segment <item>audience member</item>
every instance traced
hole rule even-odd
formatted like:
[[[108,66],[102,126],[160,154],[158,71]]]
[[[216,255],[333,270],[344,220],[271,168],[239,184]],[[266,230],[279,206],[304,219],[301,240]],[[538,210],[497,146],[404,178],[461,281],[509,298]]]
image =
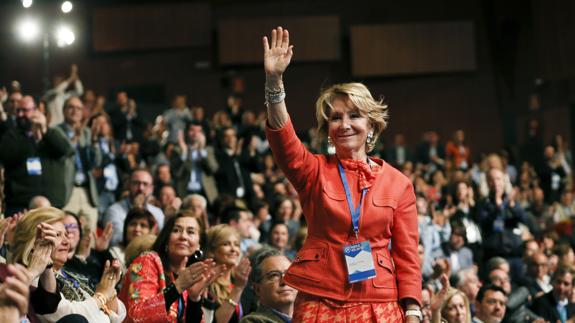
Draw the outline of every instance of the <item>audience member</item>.
[[[164,219],[163,211],[149,203],[149,200],[153,191],[153,182],[152,177],[149,171],[145,169],[137,169],[131,173],[129,184],[129,196],[111,206],[106,212],[104,218],[104,223],[112,222],[113,228],[113,234],[111,246],[117,246],[122,240],[124,223],[129,210],[135,207],[144,207],[153,214],[159,229],[163,229]]]

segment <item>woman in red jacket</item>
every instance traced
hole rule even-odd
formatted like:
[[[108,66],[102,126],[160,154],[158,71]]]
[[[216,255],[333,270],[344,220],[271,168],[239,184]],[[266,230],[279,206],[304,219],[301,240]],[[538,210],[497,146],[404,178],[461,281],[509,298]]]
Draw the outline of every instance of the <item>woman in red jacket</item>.
[[[282,76],[290,62],[293,53],[288,31],[279,27],[272,31],[271,42],[263,37],[264,65],[266,76],[265,94],[268,116],[266,133],[276,161],[298,192],[309,231],[307,239],[285,276],[285,282],[299,290],[294,309],[294,322],[330,322],[344,320],[348,322],[419,322],[421,317],[421,272],[418,260],[418,229],[413,186],[405,176],[378,158],[368,157],[367,153],[373,149],[378,137],[387,125],[388,109],[382,101],[374,100],[369,91],[362,83],[351,83],[334,85],[323,92],[315,104],[319,135],[327,138],[337,153],[331,156],[311,154],[297,138],[286,107]]]

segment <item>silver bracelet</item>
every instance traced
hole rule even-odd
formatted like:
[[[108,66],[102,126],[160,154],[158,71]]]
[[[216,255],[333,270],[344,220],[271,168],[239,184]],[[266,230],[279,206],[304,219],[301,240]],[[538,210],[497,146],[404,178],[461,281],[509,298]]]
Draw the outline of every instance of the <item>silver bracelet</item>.
[[[285,91],[277,92],[270,92],[266,91],[265,94],[265,105],[268,106],[271,104],[276,104],[281,102],[285,100],[286,95]]]

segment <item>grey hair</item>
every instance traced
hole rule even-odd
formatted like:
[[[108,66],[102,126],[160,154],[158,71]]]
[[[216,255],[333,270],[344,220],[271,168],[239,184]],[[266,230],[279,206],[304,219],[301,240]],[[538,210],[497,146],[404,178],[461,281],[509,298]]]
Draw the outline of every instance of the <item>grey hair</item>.
[[[182,209],[188,209],[192,206],[191,205],[193,199],[199,199],[201,202],[203,210],[207,208],[207,200],[204,196],[197,194],[190,194],[185,197],[182,202]]]
[[[282,253],[278,249],[268,246],[264,246],[253,253],[250,257],[250,261],[252,266],[252,270],[250,274],[249,281],[252,283],[256,283],[261,281],[262,277],[262,264],[267,258],[277,256],[282,256]]]
[[[456,279],[456,288],[460,288],[465,284],[467,283],[467,279],[470,273],[471,274],[476,274],[476,270],[473,267],[458,271],[455,275]]]

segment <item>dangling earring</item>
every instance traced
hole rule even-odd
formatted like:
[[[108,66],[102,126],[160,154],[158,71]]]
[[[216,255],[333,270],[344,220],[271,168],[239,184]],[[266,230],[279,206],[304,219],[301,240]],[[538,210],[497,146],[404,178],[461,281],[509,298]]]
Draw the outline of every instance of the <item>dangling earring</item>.
[[[374,140],[375,140],[373,131],[371,131],[367,134],[366,143],[369,147],[370,146],[374,144]]]
[[[332,155],[335,154],[335,147],[332,142],[330,137],[328,135],[327,140],[328,145],[327,150],[328,154]]]

